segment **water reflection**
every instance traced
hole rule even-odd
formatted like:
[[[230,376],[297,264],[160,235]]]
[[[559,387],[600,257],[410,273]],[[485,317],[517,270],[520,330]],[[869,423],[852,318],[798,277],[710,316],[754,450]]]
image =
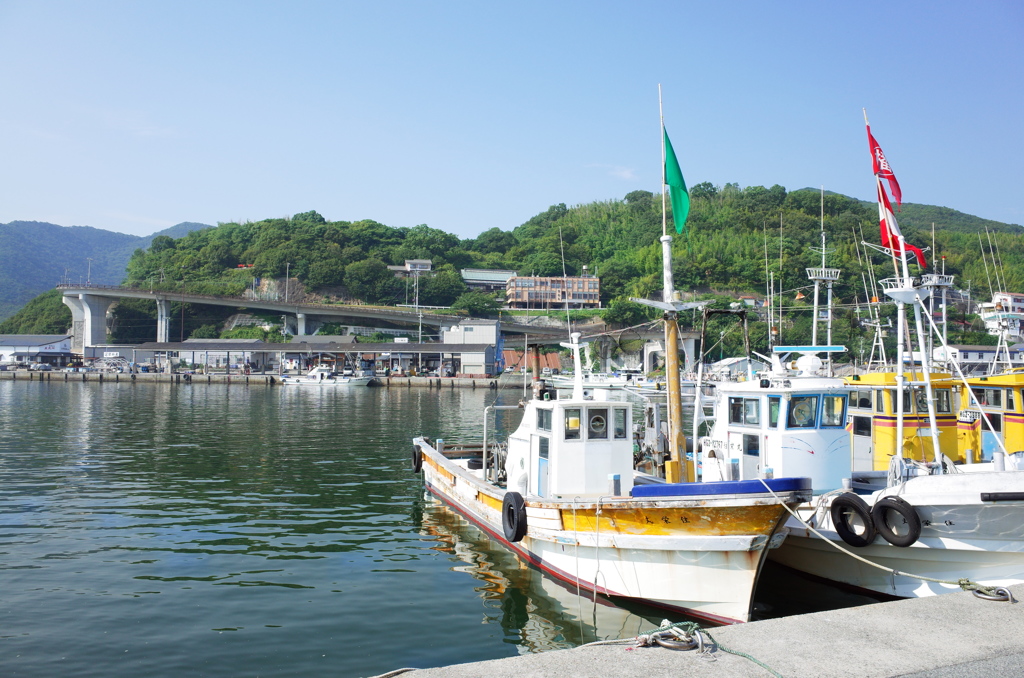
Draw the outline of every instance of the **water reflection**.
[[[438,666],[630,636],[659,622],[662,611],[586,597],[529,567],[456,514],[423,496],[422,476],[409,472],[411,436],[480,439],[485,405],[518,403],[520,390],[457,389],[307,389],[6,381],[0,381],[0,569],[4,607],[4,675],[177,676],[185,674],[290,676],[375,675],[400,666]],[[499,411],[489,424],[498,436],[518,425],[521,410]],[[396,624],[415,630],[415,643],[400,643],[380,629]]]
[[[524,563],[514,554],[438,500],[429,497],[422,512],[422,532],[437,540],[436,550],[450,555],[454,570],[467,573],[480,582],[474,589],[483,601],[485,623],[500,625],[504,633],[504,642],[516,645],[521,654],[573,647],[598,640],[627,638],[658,625],[664,613],[638,606],[628,609],[597,595],[596,601],[585,591],[580,592]]]

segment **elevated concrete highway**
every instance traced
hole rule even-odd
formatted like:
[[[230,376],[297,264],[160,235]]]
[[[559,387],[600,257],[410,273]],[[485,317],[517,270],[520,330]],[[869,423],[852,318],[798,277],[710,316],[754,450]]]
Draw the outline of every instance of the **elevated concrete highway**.
[[[63,303],[72,310],[74,339],[71,349],[80,353],[84,347],[106,344],[106,314],[112,305],[122,299],[145,299],[154,301],[157,308],[157,342],[169,342],[171,302],[212,305],[274,312],[295,318],[295,335],[304,336],[315,332],[315,325],[346,320],[356,322],[377,321],[404,325],[438,327],[449,326],[464,320],[465,316],[397,309],[393,307],[332,304],[308,304],[225,296],[203,295],[177,291],[151,290],[119,286],[85,285],[58,285],[63,295]],[[532,337],[566,340],[568,331],[564,325],[519,323],[505,319],[501,325],[504,334],[528,334]]]

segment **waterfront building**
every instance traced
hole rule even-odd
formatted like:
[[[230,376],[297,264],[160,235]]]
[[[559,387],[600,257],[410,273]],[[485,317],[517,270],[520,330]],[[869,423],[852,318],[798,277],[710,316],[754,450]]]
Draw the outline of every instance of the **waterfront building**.
[[[75,356],[71,351],[72,335],[12,335],[0,335],[0,364],[22,364],[26,365],[43,364],[53,367],[60,367],[72,362]]]

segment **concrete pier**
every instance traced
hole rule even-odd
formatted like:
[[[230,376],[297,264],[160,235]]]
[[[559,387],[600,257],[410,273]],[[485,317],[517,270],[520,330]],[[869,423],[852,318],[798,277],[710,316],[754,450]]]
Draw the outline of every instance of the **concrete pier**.
[[[849,677],[864,678],[906,676],[934,678],[1008,676],[1024,676],[1024,603],[987,602],[965,592],[912,600],[904,600],[710,629],[717,644],[752,656],[786,677]],[[713,660],[699,655],[696,651],[678,651],[655,647],[636,648],[631,645],[594,645],[572,649],[400,673],[411,678],[522,678],[528,676],[591,678],[650,678],[656,676],[726,678],[771,676],[770,672],[746,658],[714,648]],[[1018,602],[1024,597],[1024,584],[1010,588]]]
[[[152,373],[87,372],[41,371],[18,370],[14,371],[0,371],[0,380],[44,381],[48,382],[163,383],[201,385],[206,384],[221,384],[263,386],[281,386],[280,374],[216,374]],[[500,378],[444,377],[380,377],[373,380],[372,385],[394,388],[420,388],[441,389],[464,388],[477,389],[522,388],[523,377],[507,375]]]

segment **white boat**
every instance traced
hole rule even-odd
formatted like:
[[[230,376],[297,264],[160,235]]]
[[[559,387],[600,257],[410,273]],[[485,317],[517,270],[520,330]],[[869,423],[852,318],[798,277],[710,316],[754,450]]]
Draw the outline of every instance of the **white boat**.
[[[930,274],[917,281],[909,275],[905,253],[902,257],[902,275],[881,281],[884,291],[898,304],[897,356],[905,356],[906,307],[913,309],[921,364],[840,380],[815,374],[823,363],[805,355],[790,374],[778,362],[774,371],[746,384],[719,385],[714,429],[701,442],[704,478],[746,478],[795,473],[812,477],[817,499],[799,508],[799,517],[788,520],[789,537],[771,556],[774,561],[825,579],[897,597],[920,597],[982,586],[991,596],[998,588],[1024,583],[1024,451],[1006,455],[1005,441],[993,435],[985,441],[1003,446],[987,460],[982,454],[984,428],[991,432],[1015,425],[1013,441],[1024,442],[1024,415],[1021,410],[1024,375],[979,379],[961,386],[948,374],[931,371],[923,323],[923,303],[934,291],[952,284],[952,276]],[[891,210],[880,209],[883,229],[891,219]],[[899,236],[899,251],[907,249],[893,221],[892,233]],[[810,346],[806,353],[829,351],[832,347]],[[889,207],[879,182],[880,206]],[[931,329],[948,354],[942,333]]]
[[[626,372],[610,373],[583,371],[581,377],[585,387],[592,388],[615,389],[621,389],[633,384],[635,380],[638,384],[643,379],[643,375],[638,372]],[[576,381],[575,373],[571,375],[556,375],[546,376],[543,378],[557,388],[573,388]]]
[[[667,234],[667,215],[663,208],[663,280],[662,301],[636,300],[663,311],[665,332],[666,355],[669,457],[664,463],[666,480],[635,470],[631,403],[612,399],[610,390],[584,378],[578,332],[565,347],[572,349],[575,377],[571,394],[535,381],[533,399],[504,409],[523,409],[522,421],[505,443],[490,447],[485,410],[483,442],[453,444],[420,436],[413,439],[412,468],[422,471],[427,489],[494,537],[528,563],[582,590],[636,600],[721,623],[745,622],[751,618],[753,592],[768,550],[786,537],[781,528],[790,508],[810,499],[810,479],[802,478],[695,483],[685,456],[680,390],[678,312],[700,305],[677,302],[672,279],[671,236]],[[681,172],[664,134],[666,186],[673,192],[673,204],[680,207]]]
[[[810,481],[803,478],[779,478],[768,481],[778,500],[760,482],[670,483],[634,472],[631,407],[598,389],[585,399],[582,378],[571,396],[558,398],[554,389],[547,389],[523,405],[523,420],[504,446],[490,449],[486,443],[455,444],[418,437],[413,440],[413,468],[423,472],[427,489],[528,562],[574,586],[615,597],[630,598],[723,624],[750,620],[753,590],[767,551],[786,536],[779,529],[787,514],[784,505],[795,506],[809,498]]]
[[[351,386],[366,385],[372,380],[373,376],[345,376],[335,373],[328,365],[316,365],[303,376],[282,376],[280,380],[281,384],[288,385],[323,387]]]

